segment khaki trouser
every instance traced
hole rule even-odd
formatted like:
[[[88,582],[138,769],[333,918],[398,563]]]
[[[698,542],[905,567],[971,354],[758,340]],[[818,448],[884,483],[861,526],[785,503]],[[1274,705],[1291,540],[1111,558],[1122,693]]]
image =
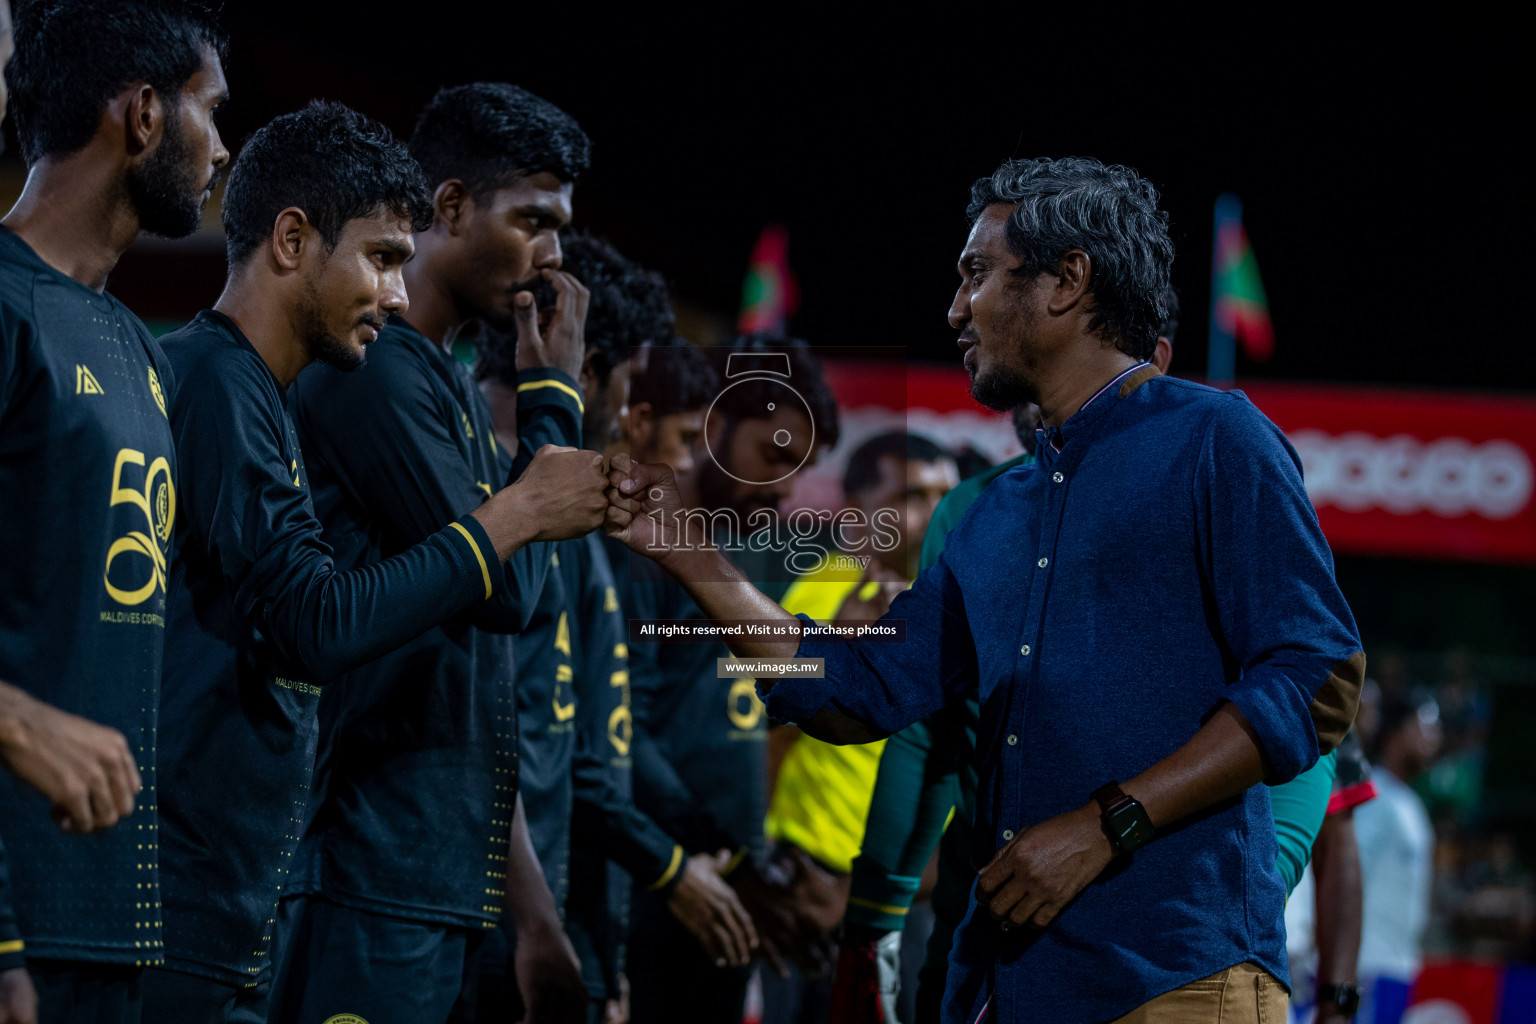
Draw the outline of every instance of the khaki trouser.
[[[1158,996],[1112,1024],[1286,1024],[1288,1016],[1288,996],[1281,983],[1261,967],[1250,962],[1245,962]]]

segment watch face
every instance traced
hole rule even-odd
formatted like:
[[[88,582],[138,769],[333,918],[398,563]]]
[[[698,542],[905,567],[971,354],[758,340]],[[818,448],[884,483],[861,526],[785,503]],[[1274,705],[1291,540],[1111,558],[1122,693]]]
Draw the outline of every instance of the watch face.
[[[1360,996],[1357,987],[1349,985],[1337,985],[1333,991],[1333,1001],[1340,1011],[1348,1016],[1352,1016],[1359,1010]]]
[[[1122,808],[1112,815],[1110,823],[1118,847],[1125,852],[1130,852],[1140,847],[1152,838],[1154,831],[1144,809],[1139,803],[1133,802]]]

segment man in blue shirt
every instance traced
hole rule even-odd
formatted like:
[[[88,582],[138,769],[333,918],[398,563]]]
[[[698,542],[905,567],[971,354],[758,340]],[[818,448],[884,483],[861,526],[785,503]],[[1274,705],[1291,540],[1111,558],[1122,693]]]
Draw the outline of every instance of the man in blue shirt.
[[[810,634],[751,635],[733,647],[742,658],[823,657],[826,676],[763,683],[769,715],[833,742],[867,742],[974,694],[979,700],[975,856],[983,868],[951,955],[943,1019],[1056,1022],[1280,1019],[1288,983],[1274,830],[1265,786],[1295,776],[1340,741],[1353,718],[1365,659],[1291,447],[1245,397],[1162,376],[1150,363],[1173,251],[1154,188],[1129,169],[1086,159],[1011,161],[972,187],[971,232],[959,264],[962,281],[949,314],[977,399],[1000,410],[1033,400],[1043,415],[1036,462],[1004,473],[978,498],[934,566],[893,603],[887,620],[906,623],[899,642],[840,644]],[[609,530],[677,575],[711,618],[784,621],[786,617],[716,554],[672,545],[674,494],[664,470],[615,460]]]

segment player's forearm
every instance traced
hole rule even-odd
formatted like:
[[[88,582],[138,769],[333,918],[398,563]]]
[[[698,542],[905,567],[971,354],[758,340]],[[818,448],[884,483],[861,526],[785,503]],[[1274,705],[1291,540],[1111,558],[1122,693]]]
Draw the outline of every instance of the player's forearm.
[[[520,794],[516,800],[514,814],[510,828],[504,907],[519,935],[530,935],[548,929],[560,930],[559,911],[535,854],[527,824],[523,801]]]
[[[32,698],[21,690],[0,679],[0,757],[20,741],[22,710],[25,705],[31,702]]]
[[[1195,736],[1175,752],[1131,780],[1121,781],[1122,790],[1142,804],[1154,828],[1164,828],[1236,795],[1265,779],[1266,766],[1257,736],[1234,704],[1224,702]]]
[[[514,484],[493,496],[471,513],[485,530],[495,549],[496,561],[503,564],[515,552],[533,541],[540,529],[534,497]]]
[[[751,622],[784,628],[783,636],[747,635],[729,638],[726,642],[732,653],[741,658],[793,658],[798,648],[802,622],[761,591],[722,554],[716,549],[671,550],[656,560],[674,576],[708,618],[726,622]]]
[[[1362,920],[1362,879],[1358,845],[1351,810],[1327,817],[1314,845],[1313,860],[1316,883],[1315,894],[1316,939],[1318,950],[1318,977],[1321,982],[1332,985],[1353,984],[1356,980]]]

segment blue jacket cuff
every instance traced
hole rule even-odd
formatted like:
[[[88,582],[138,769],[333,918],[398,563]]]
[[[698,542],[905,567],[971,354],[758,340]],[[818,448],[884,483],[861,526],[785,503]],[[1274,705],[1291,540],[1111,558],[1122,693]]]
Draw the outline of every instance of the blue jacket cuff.
[[[792,724],[808,722],[827,704],[831,694],[830,682],[828,678],[816,679],[779,679],[766,694],[762,682],[758,681],[757,690],[770,718],[778,722]],[[847,644],[820,643],[803,635],[795,657],[826,657],[830,668],[832,648],[845,648]],[[805,626],[814,628],[817,624],[804,613],[796,616]]]

